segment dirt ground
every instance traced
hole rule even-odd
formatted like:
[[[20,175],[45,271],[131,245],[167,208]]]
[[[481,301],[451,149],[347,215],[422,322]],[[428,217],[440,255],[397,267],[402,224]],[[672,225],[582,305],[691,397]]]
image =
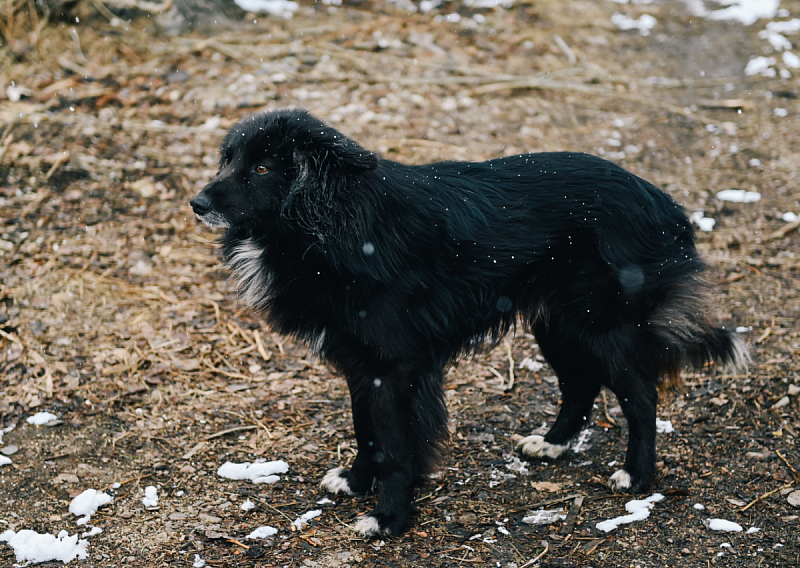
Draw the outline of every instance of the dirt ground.
[[[91,519],[104,532],[89,538],[89,558],[73,564],[102,567],[221,566],[650,567],[787,567],[800,565],[797,495],[800,466],[798,399],[800,388],[800,233],[784,213],[800,213],[799,76],[744,76],[751,55],[781,58],[759,34],[766,21],[747,26],[693,17],[684,2],[630,3],[540,0],[487,10],[452,2],[426,14],[409,14],[407,4],[361,3],[345,7],[303,4],[291,20],[259,14],[220,34],[160,37],[147,19],[128,23],[97,18],[49,25],[3,46],[0,72],[0,283],[0,427],[17,426],[4,435],[2,451],[13,463],[0,467],[0,529],[83,532],[67,509],[71,499],[87,488],[107,489],[115,498]],[[486,353],[452,367],[446,384],[453,440],[440,472],[419,492],[417,524],[404,537],[365,542],[347,527],[374,504],[374,497],[324,499],[319,483],[327,468],[348,464],[356,454],[345,382],[305,349],[273,334],[239,304],[215,253],[214,233],[196,222],[187,201],[215,174],[216,148],[227,127],[250,112],[290,105],[306,107],[364,145],[396,160],[417,163],[439,159],[480,160],[527,151],[576,150],[604,155],[666,190],[688,209],[717,221],[698,241],[717,286],[717,308],[726,325],[745,328],[754,359],[746,375],[731,376],[718,369],[686,376],[686,389],[663,399],[658,417],[671,421],[675,432],[659,434],[657,492],[665,495],[647,518],[605,534],[595,524],[623,514],[629,496],[613,495],[603,484],[624,456],[627,430],[613,395],[599,400],[588,433],[564,460],[515,463],[513,443],[553,420],[559,401],[552,369],[538,364],[532,338],[522,331]],[[269,486],[218,477],[220,464],[285,459],[290,470]],[[615,11],[658,20],[650,35],[620,30],[609,20]],[[715,198],[725,188],[761,192],[757,203],[730,203]],[[521,520],[541,508],[570,514],[551,525],[530,525]],[[755,534],[711,531],[703,522],[714,517],[734,521]],[[289,529],[294,518],[317,508],[323,513],[298,532]],[[49,426],[31,426],[24,419],[41,410],[60,418]],[[145,485],[158,487],[158,507],[144,508],[141,499]],[[244,538],[262,524],[280,529],[269,539]],[[800,1],[783,1],[787,19],[800,16]],[[12,566],[14,551],[2,543],[0,565]],[[246,498],[257,507],[240,509]]]

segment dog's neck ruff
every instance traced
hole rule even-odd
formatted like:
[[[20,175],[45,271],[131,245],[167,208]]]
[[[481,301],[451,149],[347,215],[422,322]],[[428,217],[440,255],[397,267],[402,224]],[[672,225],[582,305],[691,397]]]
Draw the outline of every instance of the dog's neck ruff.
[[[258,311],[262,311],[272,295],[272,286],[273,275],[261,259],[265,249],[255,243],[252,238],[246,238],[233,248],[226,262],[232,272],[232,278],[235,282],[239,296],[242,302]]]

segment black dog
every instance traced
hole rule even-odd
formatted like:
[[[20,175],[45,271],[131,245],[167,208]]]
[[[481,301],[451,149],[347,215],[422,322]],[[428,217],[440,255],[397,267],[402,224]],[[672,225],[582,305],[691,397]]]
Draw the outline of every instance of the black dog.
[[[238,284],[240,295],[282,333],[303,340],[345,375],[350,391],[358,454],[350,469],[333,468],[321,482],[327,490],[349,494],[369,491],[375,478],[382,483],[376,510],[360,519],[354,529],[365,535],[403,532],[411,521],[413,488],[430,473],[447,439],[447,412],[443,395],[443,371],[448,363],[486,341],[494,341],[515,326],[518,317],[533,330],[541,351],[558,375],[563,401],[557,420],[546,436],[526,437],[520,445],[523,454],[534,457],[558,457],[584,425],[603,384],[617,395],[630,429],[625,466],[610,478],[612,490],[646,492],[654,481],[657,384],[675,378],[686,365],[697,368],[712,360],[740,365],[748,358],[743,341],[714,323],[701,274],[704,268],[695,248],[695,235],[682,207],[650,183],[603,159],[580,153],[544,153],[513,156],[480,163],[448,162],[411,166],[382,159],[303,110],[286,109],[249,117],[233,128],[222,143],[219,174],[190,202],[200,221],[225,230],[222,253]]]

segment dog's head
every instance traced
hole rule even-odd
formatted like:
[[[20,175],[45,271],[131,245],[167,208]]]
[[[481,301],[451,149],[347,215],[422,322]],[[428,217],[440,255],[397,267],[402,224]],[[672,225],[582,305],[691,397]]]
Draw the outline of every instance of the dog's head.
[[[302,215],[309,210],[318,211],[351,183],[353,177],[376,167],[378,157],[305,111],[297,109],[284,109],[251,116],[231,129],[222,143],[219,172],[190,203],[197,217],[210,227],[247,229],[264,226],[266,221]]]

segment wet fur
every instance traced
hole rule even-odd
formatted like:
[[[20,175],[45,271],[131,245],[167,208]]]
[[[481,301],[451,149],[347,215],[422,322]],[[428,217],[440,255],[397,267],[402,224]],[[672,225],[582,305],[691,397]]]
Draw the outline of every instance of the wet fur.
[[[601,385],[617,394],[631,433],[625,465],[610,481],[617,491],[647,491],[654,481],[657,385],[689,366],[699,368],[709,361],[738,364],[747,357],[743,342],[714,322],[702,277],[704,266],[695,249],[695,235],[684,211],[669,195],[611,162],[583,153],[541,153],[507,157],[479,163],[449,162],[412,166],[382,159],[302,110],[287,109],[249,117],[233,128],[223,142],[219,175],[191,202],[200,220],[225,229],[221,249],[245,301],[266,318],[274,330],[305,341],[345,375],[350,390],[358,454],[350,469],[330,471],[322,486],[345,493],[367,492],[376,479],[382,484],[375,511],[355,528],[363,534],[402,533],[411,522],[413,489],[431,472],[447,439],[447,413],[442,389],[446,364],[486,342],[499,339],[521,320],[535,335],[542,352],[558,375],[563,401],[558,418],[545,438],[521,447],[528,456],[560,450],[584,427]],[[266,173],[255,173],[258,163],[266,167]]]

